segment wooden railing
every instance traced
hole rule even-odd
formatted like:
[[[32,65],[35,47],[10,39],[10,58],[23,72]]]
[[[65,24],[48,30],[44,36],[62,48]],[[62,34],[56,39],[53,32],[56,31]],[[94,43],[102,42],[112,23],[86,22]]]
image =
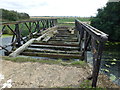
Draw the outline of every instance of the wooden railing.
[[[3,50],[4,49],[9,55],[8,49],[7,51],[6,47],[11,46],[12,46],[12,51],[14,48],[14,47],[18,46],[18,47],[25,43],[32,38],[33,38],[34,35],[39,34],[40,34],[41,30],[46,30],[46,29],[57,25],[57,19],[42,19],[38,20],[34,20],[24,21],[19,21],[8,23],[4,23],[0,24],[2,28],[1,32],[2,30],[2,33],[1,34],[5,32],[6,29],[9,29],[7,30],[12,32],[12,40],[10,44],[11,45],[7,45],[3,47],[4,46],[0,46]],[[23,35],[25,32],[26,30],[27,34],[28,35]]]
[[[101,60],[103,48],[104,46],[104,41],[105,43],[108,39],[108,35],[93,27],[89,25],[85,24],[78,20],[75,20],[75,25],[76,31],[77,29],[79,33],[78,33],[80,50],[82,52],[82,56],[83,56],[85,61],[87,61],[87,51],[90,50],[92,51],[93,57],[93,66],[92,81],[92,87],[96,87],[97,80],[99,72]]]

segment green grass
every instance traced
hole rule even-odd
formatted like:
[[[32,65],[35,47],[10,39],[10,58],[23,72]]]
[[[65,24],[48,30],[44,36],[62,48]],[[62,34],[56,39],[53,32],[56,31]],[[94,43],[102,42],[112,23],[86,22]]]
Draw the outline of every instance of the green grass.
[[[80,17],[78,18],[72,17],[68,17],[64,18],[59,18],[58,21],[58,25],[63,26],[63,25],[66,26],[74,26],[76,24],[72,23],[66,23],[69,22],[75,22],[75,19],[77,19],[83,22],[90,22],[90,18],[88,18],[82,17],[84,18]]]
[[[2,57],[4,61],[5,60],[16,62],[22,63],[23,62],[36,62],[50,64],[56,64],[66,66],[77,66],[81,67],[88,66],[86,65],[88,64],[83,61],[75,61],[71,60],[67,61],[64,61],[60,59],[56,60],[45,60],[32,58],[26,57],[12,57],[4,56]]]
[[[71,22],[75,22],[75,19],[77,19],[84,22],[90,21],[90,18],[86,18],[82,17],[84,18],[80,17],[78,18],[72,17],[68,17],[70,18],[62,18],[58,19],[58,23],[60,23]]]
[[[3,33],[2,38],[8,37],[12,37],[13,36],[8,34],[4,34]]]
[[[81,65],[82,67],[86,66],[86,62],[82,61],[75,61],[70,64],[72,65]]]

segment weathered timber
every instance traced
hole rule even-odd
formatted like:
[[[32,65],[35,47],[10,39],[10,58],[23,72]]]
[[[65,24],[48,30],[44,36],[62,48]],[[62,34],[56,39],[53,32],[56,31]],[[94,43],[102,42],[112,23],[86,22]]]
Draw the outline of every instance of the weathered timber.
[[[56,37],[69,37],[69,35],[58,35],[60,34],[56,35]]]
[[[57,34],[56,28],[58,27],[54,27],[52,28],[48,28],[50,29],[46,30],[41,33],[42,35],[36,39],[36,41],[40,41],[47,36],[48,36],[50,37],[46,39],[43,41],[47,41],[52,37],[53,37],[56,32]]]
[[[35,39],[33,39],[35,38],[31,39],[27,42],[17,49],[12,53],[8,56],[12,57],[15,57],[25,50],[30,44],[34,42]]]
[[[69,50],[71,51],[72,50],[79,50],[79,47],[74,47],[62,46],[58,46],[46,45],[35,45],[33,44],[28,47],[37,48],[46,48],[58,50],[66,50],[64,51]]]
[[[36,37],[39,33],[40,35],[42,30],[44,31],[48,29],[47,28],[55,27],[57,24],[57,19],[38,19],[40,20],[36,19],[38,20],[32,20],[24,21],[26,20],[22,21],[17,21],[8,23],[4,23],[4,22],[1,24],[0,24],[2,31],[3,34],[6,29],[10,30],[13,34],[12,34],[13,36],[11,42],[12,49],[9,50],[12,51],[13,51],[13,49],[19,46],[20,46],[32,38],[35,38],[33,37],[38,38]],[[24,34],[24,27],[28,33],[29,34],[24,37],[23,32]]]
[[[79,42],[80,48],[81,53],[82,51],[82,56],[85,58],[83,58],[85,61],[86,57],[86,53],[89,47],[90,50],[90,47],[93,55],[93,68],[92,79],[93,77],[92,83],[92,87],[96,87],[97,81],[97,80],[99,73],[100,66],[102,54],[102,49],[105,41],[106,42],[108,38],[108,35],[97,29],[87,24],[80,22],[82,21],[76,20],[75,21],[75,27],[78,32],[79,32],[78,35]]]
[[[51,53],[56,53],[69,54],[82,54],[80,52],[76,50],[72,51],[68,51],[60,50],[48,49],[44,49],[32,48],[29,48],[23,52],[38,52]]]
[[[45,57],[54,58],[58,58],[71,59],[79,59],[83,58],[79,55],[73,54],[61,54],[47,53],[42,53],[28,52],[24,52],[20,54],[23,55],[34,56]]]
[[[70,33],[73,34],[74,34],[75,29],[74,31],[73,28],[69,28]]]
[[[59,46],[66,46],[75,47],[79,47],[79,44],[65,44],[59,43],[61,44],[56,43],[52,44],[54,43],[45,43],[33,42],[32,44],[42,45],[46,45]]]
[[[48,36],[46,37],[41,41],[46,42],[49,40],[51,40],[49,39],[53,36]]]
[[[46,33],[42,35],[35,40],[37,41],[41,41],[46,35]]]
[[[72,42],[77,42],[77,40],[73,39],[52,39],[49,41],[59,41]]]
[[[52,31],[57,30],[57,26],[53,26],[55,27],[48,28],[48,29],[41,32],[41,34],[44,34],[50,32],[48,31]]]
[[[55,30],[53,31],[48,33],[44,39],[41,41],[46,42],[49,40],[51,39],[49,38],[52,38],[57,32],[57,30]]]

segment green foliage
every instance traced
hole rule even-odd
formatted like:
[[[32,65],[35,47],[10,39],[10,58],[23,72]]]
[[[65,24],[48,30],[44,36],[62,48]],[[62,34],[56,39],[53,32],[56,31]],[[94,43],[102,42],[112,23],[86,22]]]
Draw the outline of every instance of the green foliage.
[[[91,81],[89,80],[85,80],[80,84],[80,88],[92,88],[91,83]]]
[[[96,28],[103,31],[104,32],[108,34],[109,34],[109,40],[119,40],[120,42],[120,2],[108,2],[106,6],[106,7],[99,9],[98,8],[98,12],[97,16],[92,18],[91,21],[91,25]]]
[[[7,34],[3,34],[5,35],[2,35],[2,38],[8,37],[12,37],[12,35]]]
[[[12,21],[16,21],[22,19],[29,19],[31,17],[26,13],[19,13],[16,11],[11,10],[13,11],[11,11],[3,9],[0,9],[1,12],[2,10],[2,16],[3,22],[5,20]]]
[[[110,74],[110,80],[112,81],[116,80],[116,76],[112,74]]]

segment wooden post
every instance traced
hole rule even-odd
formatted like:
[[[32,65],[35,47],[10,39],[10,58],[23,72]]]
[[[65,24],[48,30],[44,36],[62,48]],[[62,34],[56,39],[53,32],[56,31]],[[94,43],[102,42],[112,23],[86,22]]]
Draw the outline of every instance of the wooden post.
[[[37,21],[37,32],[40,33],[40,28],[39,21]]]
[[[15,26],[16,38],[18,45],[19,46],[21,46],[21,35],[19,29],[19,24],[15,24]]]
[[[46,27],[49,28],[49,20],[47,20],[46,23]]]
[[[29,39],[31,39],[33,37],[32,32],[32,22],[29,22],[29,37],[30,35]]]
[[[92,87],[96,87],[97,83],[97,80],[99,73],[100,66],[102,54],[103,48],[103,42],[99,42],[98,51],[98,52],[94,61],[95,61],[93,69],[93,77],[92,75],[93,78],[92,83]]]
[[[84,43],[84,48],[82,53],[82,57],[83,56],[85,61],[87,62],[87,56],[86,58],[87,50],[87,49],[89,45],[91,38],[90,34],[89,36],[88,33],[86,31]]]

